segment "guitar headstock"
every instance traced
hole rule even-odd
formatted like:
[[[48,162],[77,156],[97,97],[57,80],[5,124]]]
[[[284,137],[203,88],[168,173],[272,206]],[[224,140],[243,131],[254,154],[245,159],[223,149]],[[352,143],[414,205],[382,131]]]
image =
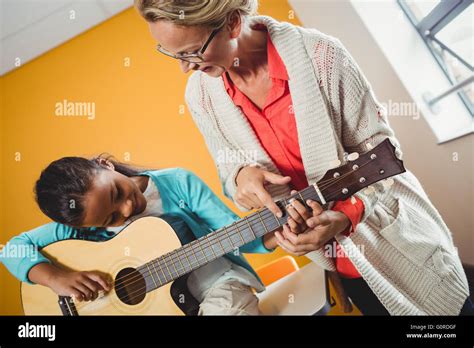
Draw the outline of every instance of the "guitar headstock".
[[[320,190],[326,201],[344,200],[350,197],[355,193],[368,186],[379,181],[404,172],[406,171],[402,161],[395,156],[395,148],[387,138],[374,148],[358,156],[349,157],[349,161],[343,165],[329,170],[326,173],[317,183]]]

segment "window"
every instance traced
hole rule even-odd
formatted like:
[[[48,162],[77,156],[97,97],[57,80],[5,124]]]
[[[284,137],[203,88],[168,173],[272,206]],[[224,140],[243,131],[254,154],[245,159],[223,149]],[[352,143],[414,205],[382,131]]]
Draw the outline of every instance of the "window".
[[[440,100],[456,92],[472,116],[474,116],[474,95],[473,84],[474,80],[473,67],[473,53],[474,49],[473,28],[474,15],[473,11],[472,0],[397,0],[402,9],[421,36],[452,85],[449,89],[436,95],[426,93],[424,99],[435,113],[437,104]]]

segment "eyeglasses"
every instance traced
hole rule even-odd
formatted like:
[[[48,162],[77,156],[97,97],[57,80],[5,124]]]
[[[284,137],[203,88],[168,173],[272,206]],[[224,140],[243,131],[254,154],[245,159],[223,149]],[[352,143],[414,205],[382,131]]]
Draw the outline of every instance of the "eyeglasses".
[[[196,53],[186,54],[174,54],[170,52],[165,49],[159,44],[157,46],[157,50],[161,53],[172,58],[192,63],[201,63],[205,62],[203,55],[205,51],[213,39],[220,30],[222,28],[219,28],[212,31],[209,37],[204,44],[201,49],[199,49]]]

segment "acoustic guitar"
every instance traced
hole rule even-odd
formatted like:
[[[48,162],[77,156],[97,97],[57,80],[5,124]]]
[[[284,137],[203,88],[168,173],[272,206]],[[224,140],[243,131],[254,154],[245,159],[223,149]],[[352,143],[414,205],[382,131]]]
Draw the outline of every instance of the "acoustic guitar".
[[[305,204],[307,199],[312,199],[327,207],[328,202],[348,199],[352,195],[362,189],[371,190],[370,185],[385,179],[386,184],[394,181],[389,177],[405,172],[403,162],[396,157],[394,147],[387,138],[374,148],[363,154],[351,153],[346,163],[329,170],[318,182],[276,203],[282,210],[283,216],[279,218],[266,208],[261,209],[233,223],[182,246],[176,234],[169,224],[163,220],[155,217],[147,217],[136,220],[111,239],[103,242],[96,242],[80,240],[68,240],[56,242],[45,247],[40,251],[55,264],[66,269],[77,271],[96,270],[110,275],[113,280],[113,289],[107,293],[101,293],[96,300],[87,302],[74,301],[71,297],[57,295],[49,287],[21,283],[21,295],[25,315],[183,315],[170,294],[171,284],[176,280],[209,262],[229,253],[250,242],[282,227],[286,222],[288,216],[284,208],[292,197]]]

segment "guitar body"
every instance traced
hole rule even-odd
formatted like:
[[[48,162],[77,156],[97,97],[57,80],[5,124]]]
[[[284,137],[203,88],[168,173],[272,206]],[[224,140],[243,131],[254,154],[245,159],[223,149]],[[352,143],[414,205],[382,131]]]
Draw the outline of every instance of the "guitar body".
[[[80,240],[67,240],[54,243],[42,249],[41,252],[55,264],[61,267],[75,271],[98,271],[109,274],[115,279],[118,273],[122,270],[129,267],[135,268],[170,251],[181,247],[181,243],[170,225],[163,220],[155,217],[146,217],[137,220],[128,226],[113,238],[103,242],[96,242]],[[84,302],[76,302],[77,315],[183,315],[182,311],[175,304],[170,294],[171,282],[159,288],[147,293],[139,303],[133,305],[124,303],[116,294],[115,288],[94,301]],[[49,288],[44,286],[21,283],[21,290],[22,303],[25,315],[63,315],[58,303],[59,297]]]

